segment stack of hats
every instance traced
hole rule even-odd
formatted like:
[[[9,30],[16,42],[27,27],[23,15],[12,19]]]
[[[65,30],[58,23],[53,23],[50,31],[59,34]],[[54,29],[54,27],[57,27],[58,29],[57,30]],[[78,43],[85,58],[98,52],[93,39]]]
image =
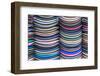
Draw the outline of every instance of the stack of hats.
[[[64,16],[60,17],[60,55],[62,59],[70,59],[81,58],[82,54],[82,48],[81,44],[82,40],[82,31],[81,26],[82,28],[81,21],[81,17],[72,16],[68,17],[70,16]]]
[[[35,44],[35,51],[34,49],[35,53],[33,56],[36,60],[44,60],[55,59],[53,60],[58,59],[59,59],[59,45],[58,47],[59,43],[59,33],[58,35],[59,31],[58,32],[59,27],[57,26],[58,22],[58,17],[56,16],[52,16],[48,15],[50,16],[46,15],[35,15],[34,18],[34,25],[35,33],[33,34],[35,34],[34,38],[35,42],[34,46]]]
[[[33,16],[32,15],[28,15],[28,59],[33,60],[34,59],[32,55],[34,54],[34,38],[33,40],[34,36],[34,32],[33,21]]]
[[[83,17],[81,18],[82,24],[82,38],[83,36],[82,41],[82,56],[83,58],[87,58],[88,57],[87,53],[88,55],[88,18],[87,17]]]

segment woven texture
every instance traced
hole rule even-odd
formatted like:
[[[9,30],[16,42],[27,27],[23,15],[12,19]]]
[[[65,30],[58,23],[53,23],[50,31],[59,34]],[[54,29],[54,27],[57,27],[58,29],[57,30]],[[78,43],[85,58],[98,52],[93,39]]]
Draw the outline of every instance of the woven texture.
[[[86,17],[69,16],[60,16],[44,15],[28,15],[28,54],[29,60],[51,60],[66,59],[87,58],[88,56],[88,18]]]

